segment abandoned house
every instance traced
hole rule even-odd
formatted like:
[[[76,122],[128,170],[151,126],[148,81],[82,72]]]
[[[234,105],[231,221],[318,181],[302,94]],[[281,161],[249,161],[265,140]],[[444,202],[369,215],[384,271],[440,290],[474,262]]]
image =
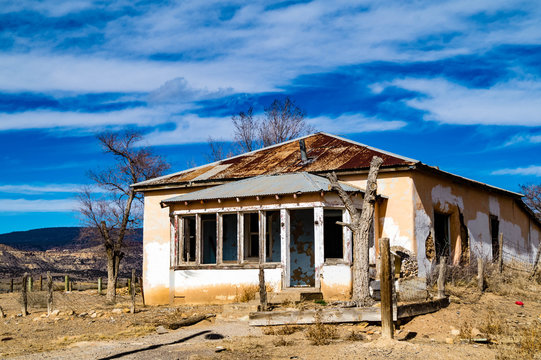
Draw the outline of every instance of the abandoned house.
[[[370,162],[374,155],[384,159],[378,177],[378,192],[371,235],[370,261],[375,264],[379,237],[389,237],[392,246],[399,247],[410,253],[417,261],[419,277],[425,277],[439,257],[445,254],[453,264],[467,263],[470,258],[479,256],[491,261],[500,253],[498,237],[503,233],[503,249],[510,259],[532,263],[540,240],[541,225],[521,199],[522,195],[452,174],[414,160],[329,134],[317,133],[311,135],[176,173],[134,184],[135,191],[144,192],[144,255],[143,268],[145,297],[150,304],[181,303],[233,303],[243,288],[258,285],[258,271],[260,264],[264,267],[266,283],[276,292],[298,288],[311,289],[321,292],[326,300],[347,300],[351,294],[352,234],[347,228],[337,225],[337,221],[348,222],[349,216],[337,194],[331,190],[326,174],[334,171],[344,188],[360,208]]]

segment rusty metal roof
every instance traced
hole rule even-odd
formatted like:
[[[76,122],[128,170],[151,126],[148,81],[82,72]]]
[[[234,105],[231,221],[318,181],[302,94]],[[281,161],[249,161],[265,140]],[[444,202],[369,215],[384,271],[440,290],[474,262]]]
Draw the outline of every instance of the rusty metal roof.
[[[382,167],[388,167],[415,164],[419,161],[370,147],[363,144],[325,133],[318,133],[292,140],[216,162],[149,180],[135,184],[136,188],[173,184],[195,183],[193,182],[232,180],[264,175],[282,174],[300,172],[319,172],[364,169],[368,169],[373,156],[380,156],[383,160]],[[298,140],[304,139],[306,146],[308,162],[301,161],[301,157]]]
[[[242,198],[258,196],[265,196],[295,194],[327,192],[331,190],[330,181],[326,178],[304,172],[296,173],[276,175],[263,175],[231,182],[178,196],[162,201],[162,203],[172,203],[188,201],[211,200],[219,199]],[[364,192],[360,189],[347,184],[341,183],[343,189],[348,192]]]

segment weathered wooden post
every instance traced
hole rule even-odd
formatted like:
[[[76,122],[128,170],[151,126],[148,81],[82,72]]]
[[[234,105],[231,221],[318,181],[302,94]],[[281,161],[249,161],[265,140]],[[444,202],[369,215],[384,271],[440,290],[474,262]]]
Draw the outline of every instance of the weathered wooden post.
[[[48,315],[50,315],[53,309],[53,280],[51,274],[50,276],[50,271],[47,271],[47,309]]]
[[[1,306],[0,307],[0,318],[5,318],[5,314]]]
[[[28,314],[27,307],[28,309],[27,294],[27,290],[28,274],[26,273],[25,272],[22,278],[21,295],[22,315],[22,316],[26,316]]]
[[[128,277],[127,282],[128,293],[131,294],[132,283],[131,278],[130,280]]]
[[[392,294],[392,277],[389,238],[382,238],[380,241],[380,251],[381,265],[380,280],[381,302],[381,312],[382,338],[392,339],[394,336],[393,311]]]
[[[69,276],[67,275],[65,275],[64,283],[65,287],[65,292],[68,292],[69,290]]]
[[[10,280],[10,292],[13,293],[14,291],[14,280],[12,277]]]
[[[131,302],[131,307],[130,311],[132,315],[133,314],[135,313],[135,269],[132,269],[131,281],[130,285],[131,285],[129,290],[130,290],[131,298],[132,304]]]
[[[499,273],[501,274],[503,271],[503,233],[500,233],[499,242],[499,255],[498,262]]]
[[[485,291],[484,290],[484,264],[483,259],[479,257],[478,260],[478,290],[481,292]]]
[[[102,295],[102,277],[99,277],[98,280],[98,295]]]
[[[69,283],[69,292],[72,292],[73,288],[73,280],[70,280]]]
[[[259,310],[262,311],[266,311],[268,306],[267,305],[267,295],[265,283],[264,270],[262,265],[260,263],[259,268],[259,287],[260,303]]]
[[[28,292],[32,292],[33,290],[33,280],[32,276],[29,276],[27,279],[27,290]]]
[[[139,277],[139,282],[141,294],[143,307],[147,306],[145,304],[145,300],[143,286],[143,281],[142,277]]]
[[[43,277],[40,273],[39,284],[39,291],[43,291]]]
[[[445,293],[446,271],[446,265],[447,257],[445,256],[441,256],[440,258],[439,271],[437,283],[438,289],[438,298],[440,299],[445,297]]]

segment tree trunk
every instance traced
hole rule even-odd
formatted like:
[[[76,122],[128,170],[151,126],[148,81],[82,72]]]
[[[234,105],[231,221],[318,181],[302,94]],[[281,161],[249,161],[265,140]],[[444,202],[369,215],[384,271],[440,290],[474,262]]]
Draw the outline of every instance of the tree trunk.
[[[112,251],[107,251],[107,272],[108,276],[107,291],[106,297],[107,301],[114,303],[116,300],[116,291],[118,275],[118,267],[119,261],[117,255]]]

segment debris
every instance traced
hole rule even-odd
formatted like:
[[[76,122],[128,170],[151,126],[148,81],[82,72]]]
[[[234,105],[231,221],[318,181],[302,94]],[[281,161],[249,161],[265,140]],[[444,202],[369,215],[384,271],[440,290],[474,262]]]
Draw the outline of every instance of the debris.
[[[472,342],[486,344],[486,343],[490,343],[490,340],[487,338],[476,338],[472,339]]]
[[[122,313],[122,309],[118,308],[116,308],[111,311],[113,314],[120,314]]]
[[[55,310],[51,312],[51,316],[58,316],[60,312],[58,309],[56,310]]]
[[[446,338],[445,341],[447,344],[453,344],[454,342],[453,338]]]
[[[524,303],[521,301],[516,301],[515,304],[519,306],[524,306]]]
[[[172,330],[175,330],[181,327],[192,325],[197,323],[203,320],[211,318],[217,316],[214,314],[206,314],[204,315],[196,315],[180,321],[173,323],[167,324],[167,327]]]
[[[456,336],[460,335],[460,330],[456,329],[452,329],[450,333],[452,334],[450,335]]]
[[[217,353],[222,352],[226,350],[226,348],[222,346],[217,346],[215,352]]]

